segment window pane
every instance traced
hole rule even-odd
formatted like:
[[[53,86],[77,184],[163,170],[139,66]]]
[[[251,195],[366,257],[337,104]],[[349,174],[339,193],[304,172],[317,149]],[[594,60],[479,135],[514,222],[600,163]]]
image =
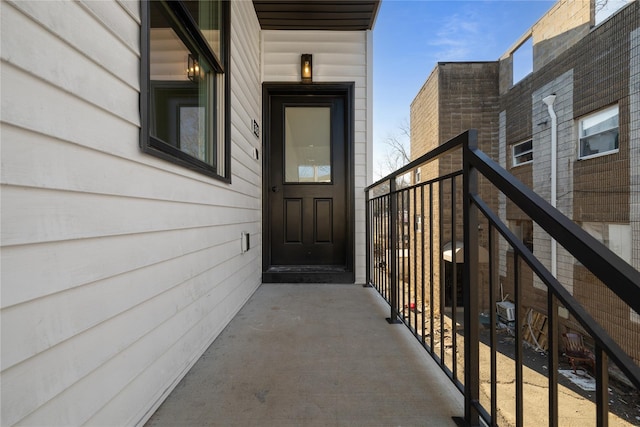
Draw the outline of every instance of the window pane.
[[[215,77],[211,65],[194,48],[187,46],[189,39],[185,34],[181,33],[174,17],[160,2],[150,2],[151,18],[150,41],[150,93],[151,98],[150,119],[150,135],[163,143],[206,163],[214,166],[214,140],[215,118],[213,114],[213,103],[215,92]]]
[[[608,117],[597,121],[597,123],[595,119],[587,119],[583,122],[582,135],[580,136],[589,136],[607,130],[618,127],[618,116],[616,112],[615,116]]]
[[[597,134],[580,140],[580,145],[581,149],[580,156],[582,157],[604,153],[618,149],[618,143],[619,133],[617,127],[615,129]]]
[[[592,156],[617,150],[619,142],[619,111],[617,105],[590,115],[580,120],[580,157]]]
[[[197,158],[201,159],[205,159],[204,122],[204,108],[199,106],[182,106],[180,109],[180,115],[179,119],[180,127],[180,144],[181,150]]]
[[[515,166],[532,161],[533,160],[532,141],[527,141],[525,142],[519,143],[512,146],[513,152],[513,165]]]
[[[188,0],[184,2],[205,39],[219,60],[221,59],[221,45],[222,9],[220,0],[214,1],[208,1]]]
[[[514,147],[514,151],[516,155],[519,155],[527,151],[531,151],[532,147],[532,141],[527,141],[527,142],[515,145]]]
[[[330,107],[285,107],[285,182],[331,182]]]
[[[523,155],[518,156],[516,159],[516,164],[520,164],[534,160],[533,159],[533,153],[531,152],[528,153]]]

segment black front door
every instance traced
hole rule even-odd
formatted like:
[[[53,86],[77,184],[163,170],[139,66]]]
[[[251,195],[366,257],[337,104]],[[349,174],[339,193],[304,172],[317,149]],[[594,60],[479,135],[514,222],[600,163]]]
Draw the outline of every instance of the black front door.
[[[350,182],[351,156],[348,117],[348,96],[332,93],[314,92],[303,94],[293,93],[271,94],[269,98],[269,110],[265,170],[265,236],[267,236],[263,274],[263,282],[353,282],[353,269]]]

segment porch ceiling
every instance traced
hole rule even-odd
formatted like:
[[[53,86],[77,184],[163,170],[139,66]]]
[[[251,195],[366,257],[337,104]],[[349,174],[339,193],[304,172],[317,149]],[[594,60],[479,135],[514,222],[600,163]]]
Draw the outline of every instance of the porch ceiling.
[[[271,30],[330,30],[351,31],[372,29],[374,24],[381,0],[252,0],[262,29]]]

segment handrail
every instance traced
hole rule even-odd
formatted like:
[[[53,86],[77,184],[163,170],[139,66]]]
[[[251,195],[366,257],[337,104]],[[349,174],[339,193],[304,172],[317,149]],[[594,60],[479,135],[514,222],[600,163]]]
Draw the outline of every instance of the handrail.
[[[397,170],[392,172],[386,176],[382,178],[365,188],[364,192],[366,192],[392,179],[402,175],[420,165],[427,162],[434,160],[447,154],[459,148],[467,139],[468,130],[458,135],[447,142],[439,146]]]

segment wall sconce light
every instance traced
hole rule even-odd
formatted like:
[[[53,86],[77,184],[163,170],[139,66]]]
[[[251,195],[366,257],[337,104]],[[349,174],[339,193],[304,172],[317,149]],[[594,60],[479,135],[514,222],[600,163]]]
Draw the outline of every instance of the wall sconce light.
[[[198,62],[191,54],[188,54],[188,60],[187,75],[190,81],[197,82],[202,78],[202,72]]]
[[[312,67],[313,69],[312,62],[312,54],[301,54],[301,79],[302,83],[312,83],[312,73],[313,75]]]

